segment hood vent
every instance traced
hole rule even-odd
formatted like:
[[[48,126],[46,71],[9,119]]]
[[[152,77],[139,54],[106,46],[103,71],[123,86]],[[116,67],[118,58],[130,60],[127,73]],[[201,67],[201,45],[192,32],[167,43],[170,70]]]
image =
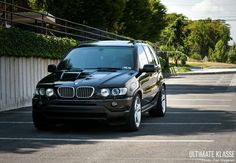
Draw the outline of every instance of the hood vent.
[[[66,72],[62,73],[60,80],[63,81],[74,81],[78,78],[81,73],[75,72],[77,73],[73,72]]]

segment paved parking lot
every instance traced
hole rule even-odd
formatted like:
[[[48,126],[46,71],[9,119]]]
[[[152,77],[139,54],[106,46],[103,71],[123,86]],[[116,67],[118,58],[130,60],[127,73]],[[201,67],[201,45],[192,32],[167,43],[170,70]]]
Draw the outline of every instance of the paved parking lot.
[[[140,131],[136,132],[125,132],[117,128],[107,126],[103,124],[80,124],[73,126],[62,126],[52,131],[42,132],[35,129],[32,123],[31,114],[31,108],[28,108],[0,113],[0,163],[11,163],[48,162],[52,163],[61,162],[120,162],[162,162],[228,162],[236,162],[236,74],[231,74],[193,75],[179,76],[173,77],[166,80],[168,97],[168,111],[166,117],[162,118],[150,118],[147,114],[143,115],[143,122]]]

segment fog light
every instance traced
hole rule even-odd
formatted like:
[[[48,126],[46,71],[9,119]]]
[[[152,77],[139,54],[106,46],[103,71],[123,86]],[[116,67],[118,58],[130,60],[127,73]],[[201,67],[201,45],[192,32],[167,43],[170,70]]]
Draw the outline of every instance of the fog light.
[[[110,104],[114,107],[115,107],[119,104],[118,103],[114,101]]]

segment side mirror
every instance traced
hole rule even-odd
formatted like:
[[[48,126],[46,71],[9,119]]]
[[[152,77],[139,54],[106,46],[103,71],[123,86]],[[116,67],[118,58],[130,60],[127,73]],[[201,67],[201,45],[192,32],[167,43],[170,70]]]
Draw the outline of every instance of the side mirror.
[[[51,64],[49,65],[48,66],[48,72],[54,73],[54,71],[55,73],[57,69],[56,66],[57,65]]]
[[[145,72],[155,72],[156,70],[156,68],[154,64],[148,64],[144,65],[144,66],[142,71]]]

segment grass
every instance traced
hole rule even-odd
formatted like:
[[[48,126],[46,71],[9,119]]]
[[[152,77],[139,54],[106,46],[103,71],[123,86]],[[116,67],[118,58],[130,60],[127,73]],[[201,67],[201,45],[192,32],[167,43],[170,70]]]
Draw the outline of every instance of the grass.
[[[170,70],[172,74],[181,73],[183,73],[191,71],[191,67],[209,68],[236,68],[236,64],[232,64],[216,62],[211,62],[195,61],[187,61],[186,65],[184,66],[179,65],[176,67],[171,61],[170,66]]]
[[[189,61],[188,60],[187,65],[191,67],[195,67],[210,68],[236,68],[236,64],[223,63],[217,62],[210,62],[194,61]]]
[[[183,73],[191,71],[189,67],[181,66],[175,67],[177,66],[174,66],[170,68],[170,70],[172,74],[179,73]]]

